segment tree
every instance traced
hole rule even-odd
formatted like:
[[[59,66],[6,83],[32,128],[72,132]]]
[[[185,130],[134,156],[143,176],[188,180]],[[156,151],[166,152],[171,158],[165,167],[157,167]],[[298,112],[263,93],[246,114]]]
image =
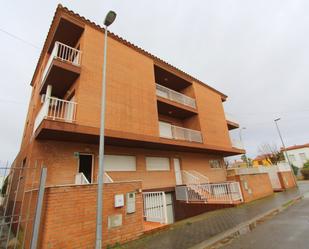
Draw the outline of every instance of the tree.
[[[270,164],[274,164],[275,165],[279,163],[277,162],[284,161],[284,156],[283,152],[279,151],[276,145],[274,144],[264,143],[258,147],[258,152],[265,157],[265,161],[266,159]]]

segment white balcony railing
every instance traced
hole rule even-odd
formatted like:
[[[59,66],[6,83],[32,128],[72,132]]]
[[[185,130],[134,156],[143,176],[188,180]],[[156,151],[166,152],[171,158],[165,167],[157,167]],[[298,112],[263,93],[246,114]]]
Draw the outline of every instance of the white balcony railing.
[[[244,148],[243,144],[240,140],[236,139],[232,139],[231,141],[233,149],[234,148],[243,150]]]
[[[76,66],[80,66],[81,58],[81,51],[66,45],[60,42],[56,41],[54,47],[47,63],[43,72],[42,77],[42,84],[44,83],[47,75],[50,69],[53,59],[58,59],[66,62]]]
[[[196,109],[196,103],[195,99],[192,98],[178,92],[163,86],[158,84],[156,84],[156,91],[158,96],[171,100],[176,102],[190,107]]]
[[[202,143],[203,141],[201,132],[196,130],[189,129],[177,126],[172,125],[168,123],[159,121],[159,127],[160,137],[168,138],[172,139],[189,141],[191,142],[195,142]]]
[[[234,123],[238,124],[237,118],[232,115],[233,114],[227,113],[225,111],[225,116],[226,120],[227,120]]]
[[[76,107],[77,103],[76,102],[64,100],[53,97],[46,97],[46,98],[35,120],[34,125],[34,133],[38,127],[43,120],[47,118],[49,119],[66,122],[74,122],[76,117]]]

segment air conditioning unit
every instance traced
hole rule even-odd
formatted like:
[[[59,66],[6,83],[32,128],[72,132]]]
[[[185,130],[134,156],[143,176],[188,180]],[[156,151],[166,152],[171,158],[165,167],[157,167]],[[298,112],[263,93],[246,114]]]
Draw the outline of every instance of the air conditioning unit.
[[[41,103],[44,103],[45,101],[46,96],[47,95],[43,94],[41,96]]]

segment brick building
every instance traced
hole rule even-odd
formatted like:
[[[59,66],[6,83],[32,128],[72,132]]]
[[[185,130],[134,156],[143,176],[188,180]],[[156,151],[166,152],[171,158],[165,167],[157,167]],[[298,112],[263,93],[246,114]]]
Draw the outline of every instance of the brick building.
[[[218,207],[242,202],[242,194],[238,182],[227,181],[227,176],[223,158],[227,156],[243,154],[243,149],[233,145],[228,131],[239,127],[238,123],[226,119],[223,106],[228,97],[215,89],[112,33],[108,33],[107,71],[106,120],[105,183],[109,199],[104,195],[104,222],[103,233],[113,233],[114,240],[108,240],[105,244],[125,241],[139,236],[145,228],[147,222],[168,223]],[[89,235],[87,241],[94,240],[95,216],[94,208],[98,167],[98,150],[100,119],[104,29],[62,6],[58,6],[55,14],[31,82],[32,92],[20,151],[15,160],[15,164],[31,165],[35,162],[43,162],[48,171],[45,196],[44,225],[41,230],[41,248],[87,248],[84,240],[80,238],[80,234]],[[71,208],[74,214],[81,213],[93,217],[93,222],[77,219],[76,224],[67,225],[64,214]],[[70,238],[71,244],[61,238],[60,226],[72,227],[74,233],[68,233],[66,238],[75,235],[79,238]],[[119,207],[114,207],[114,196],[124,194],[124,203]],[[134,197],[133,214],[128,212],[129,196],[132,192]],[[29,170],[25,177],[24,191],[29,189],[31,182]],[[118,225],[112,226],[112,217]],[[53,200],[63,204],[56,206]],[[78,227],[83,221],[85,228]],[[55,222],[58,214],[61,218]]]

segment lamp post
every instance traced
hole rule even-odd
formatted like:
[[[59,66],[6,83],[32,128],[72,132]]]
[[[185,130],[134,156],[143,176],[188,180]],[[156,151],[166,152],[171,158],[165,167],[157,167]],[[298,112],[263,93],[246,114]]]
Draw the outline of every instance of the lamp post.
[[[116,17],[116,13],[113,11],[109,11],[105,18],[104,23],[105,27],[104,36],[104,48],[103,71],[102,85],[101,108],[101,112],[100,131],[99,154],[99,159],[98,182],[97,199],[96,222],[96,236],[95,249],[102,249],[102,224],[103,202],[103,190],[104,182],[103,178],[104,174],[104,141],[105,119],[105,107],[106,85],[106,70],[107,46],[108,28],[114,21]]]
[[[245,127],[241,127],[239,130],[239,137],[241,144],[241,145],[244,150],[244,145],[242,137],[242,130],[245,130],[247,128]],[[246,153],[244,154],[247,166],[248,167],[249,167],[249,163],[247,158]]]
[[[294,173],[294,171],[287,152],[286,149],[281,133],[277,122],[281,120],[281,118],[278,118],[274,120],[276,127],[277,130],[282,144],[283,150],[285,154],[287,160],[290,167],[291,171],[292,172],[295,185],[296,186],[297,186],[296,177]]]

